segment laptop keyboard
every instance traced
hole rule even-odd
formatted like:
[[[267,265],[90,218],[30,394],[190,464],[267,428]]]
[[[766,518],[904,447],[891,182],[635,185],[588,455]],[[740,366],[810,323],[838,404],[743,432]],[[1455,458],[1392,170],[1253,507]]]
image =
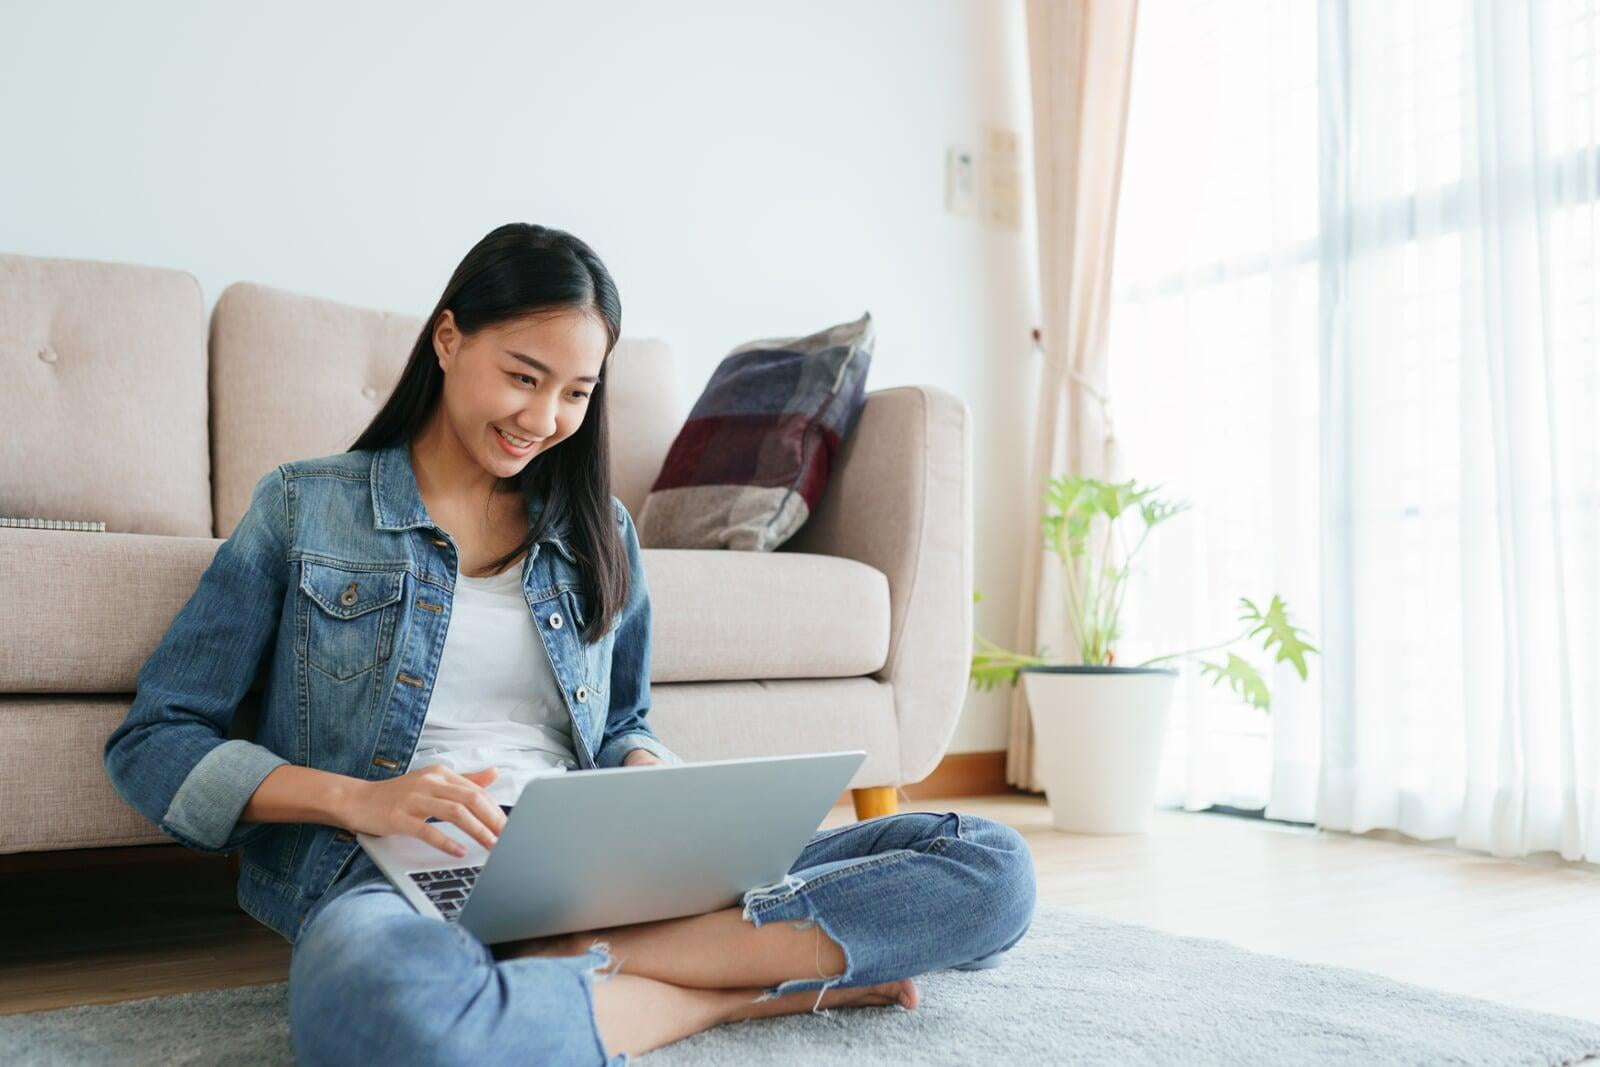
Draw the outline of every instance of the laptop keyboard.
[[[410,877],[427,897],[433,902],[447,922],[455,922],[482,869],[482,865],[458,868],[444,868],[428,871],[410,872]]]

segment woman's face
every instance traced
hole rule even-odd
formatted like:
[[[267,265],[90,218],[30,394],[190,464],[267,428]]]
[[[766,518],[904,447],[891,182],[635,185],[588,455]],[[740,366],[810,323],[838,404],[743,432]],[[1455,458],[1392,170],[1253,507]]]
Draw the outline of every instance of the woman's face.
[[[488,473],[501,478],[515,477],[534,457],[575,433],[584,419],[605,355],[608,335],[596,314],[565,310],[486,327],[469,336],[461,333],[450,310],[444,311],[434,332],[434,348],[445,375],[441,403],[449,427],[465,449]]]

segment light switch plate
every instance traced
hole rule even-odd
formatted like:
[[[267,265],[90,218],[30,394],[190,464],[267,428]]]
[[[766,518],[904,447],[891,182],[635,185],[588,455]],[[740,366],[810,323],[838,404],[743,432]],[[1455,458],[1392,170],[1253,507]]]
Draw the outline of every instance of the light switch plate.
[[[983,221],[987,224],[1001,229],[1019,230],[1021,226],[1021,206],[1022,186],[1016,132],[1007,129],[985,126],[984,131],[983,181],[982,185]]]
[[[946,210],[955,215],[972,216],[977,214],[978,186],[975,154],[968,148],[953,146],[947,149],[946,166]]]

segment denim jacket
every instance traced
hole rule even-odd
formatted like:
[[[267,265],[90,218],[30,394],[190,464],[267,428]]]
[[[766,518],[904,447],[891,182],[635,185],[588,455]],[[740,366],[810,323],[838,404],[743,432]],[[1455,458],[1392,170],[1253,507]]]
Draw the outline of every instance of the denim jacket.
[[[294,943],[308,912],[360,849],[349,830],[320,824],[239,822],[240,813],[265,776],[288,762],[373,782],[399,776],[408,768],[424,721],[450,618],[459,558],[453,537],[433,526],[420,496],[406,443],[375,451],[355,451],[281,465],[258,480],[246,515],[216,553],[193,594],[139,673],[134,704],[103,747],[106,769],[117,793],[174,839],[203,853],[242,851],[237,899],[244,910]],[[624,505],[612,498],[631,573],[630,596],[609,633],[590,645],[579,638],[591,610],[564,527],[537,541],[522,562],[524,596],[570,712],[579,770],[619,767],[628,751],[642,747],[670,763],[683,763],[648,727],[651,617],[636,528]],[[226,737],[236,711],[261,671],[265,680],[255,740]],[[543,504],[530,502],[530,521]]]

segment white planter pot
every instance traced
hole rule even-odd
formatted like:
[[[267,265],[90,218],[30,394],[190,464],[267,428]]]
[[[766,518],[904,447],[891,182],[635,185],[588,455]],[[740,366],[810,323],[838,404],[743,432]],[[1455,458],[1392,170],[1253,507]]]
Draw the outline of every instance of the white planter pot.
[[[1177,671],[1171,668],[1055,666],[1022,668],[1021,673],[1035,735],[1037,763],[1056,830],[1098,834],[1140,833],[1148,829],[1163,753],[1168,714]]]

